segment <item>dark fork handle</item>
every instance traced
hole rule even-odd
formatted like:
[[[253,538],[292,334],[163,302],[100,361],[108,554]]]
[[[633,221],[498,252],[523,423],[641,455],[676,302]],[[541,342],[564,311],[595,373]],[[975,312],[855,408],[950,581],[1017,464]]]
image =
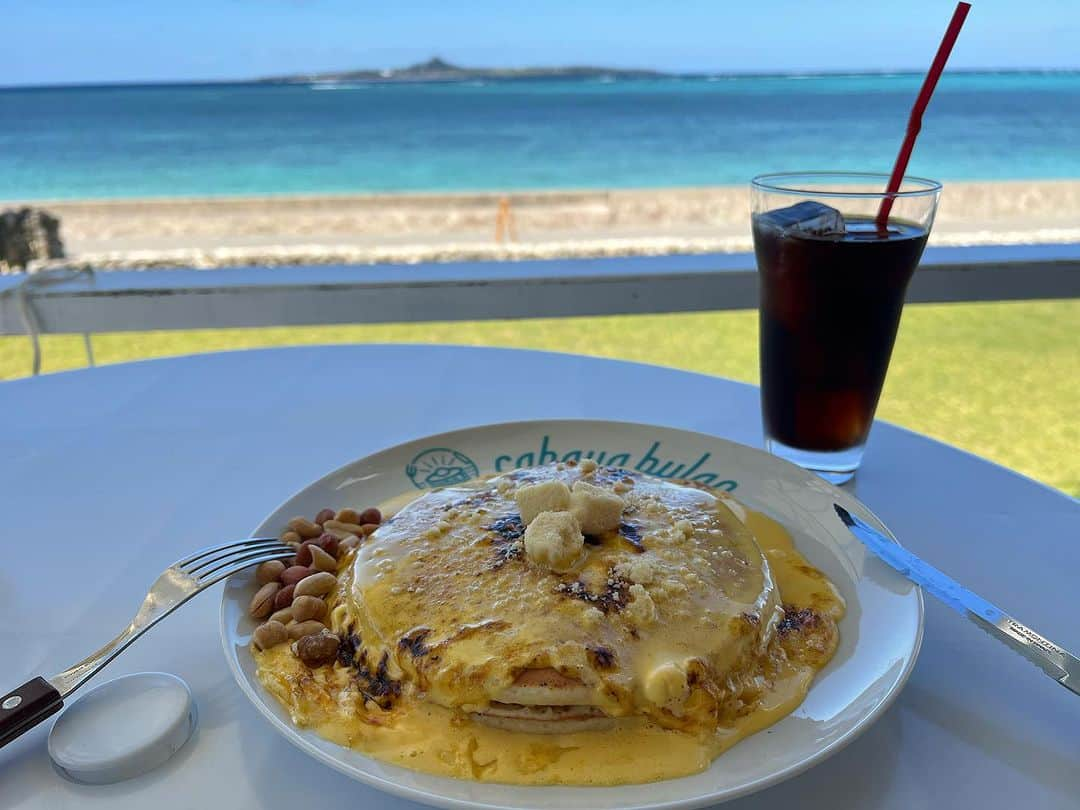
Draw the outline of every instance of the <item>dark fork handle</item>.
[[[18,688],[0,698],[0,748],[12,741],[56,712],[63,706],[63,700],[59,692],[43,678],[35,677]]]

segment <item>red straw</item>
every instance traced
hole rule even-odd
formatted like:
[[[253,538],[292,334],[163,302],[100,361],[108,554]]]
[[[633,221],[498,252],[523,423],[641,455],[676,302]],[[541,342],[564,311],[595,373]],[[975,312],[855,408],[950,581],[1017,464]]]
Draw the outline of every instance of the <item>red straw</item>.
[[[890,177],[876,220],[879,229],[885,230],[894,200],[894,195],[899,189],[913,149],[916,138],[921,128],[922,117],[933,93],[971,6],[968,2],[959,2],[954,13],[912,109],[905,137]]]

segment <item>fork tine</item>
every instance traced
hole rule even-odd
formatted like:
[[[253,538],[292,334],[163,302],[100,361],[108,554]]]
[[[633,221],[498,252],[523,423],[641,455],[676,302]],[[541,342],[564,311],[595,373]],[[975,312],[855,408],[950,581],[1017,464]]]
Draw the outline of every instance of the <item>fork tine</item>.
[[[195,565],[184,566],[179,569],[191,576],[198,576],[216,566],[244,556],[271,551],[282,551],[281,544],[262,544],[264,545],[253,546],[225,551],[199,561]]]
[[[264,539],[256,543],[236,544],[218,548],[201,555],[197,563],[187,563],[180,566],[186,572],[193,574],[215,563],[238,554],[254,553],[258,551],[283,548],[284,544],[277,540]]]
[[[217,572],[230,567],[239,566],[236,570],[248,567],[256,561],[260,562],[287,557],[295,553],[291,548],[283,546],[279,549],[265,549],[241,555],[219,560],[216,566],[193,574],[201,582]]]
[[[278,538],[262,537],[256,537],[254,538],[244,538],[240,540],[222,544],[206,547],[195,552],[190,556],[176,562],[174,565],[184,567],[206,556],[217,552],[234,548],[240,548],[254,544],[272,541],[282,542]]]
[[[248,559],[237,560],[210,571],[198,575],[198,583],[200,588],[206,588],[232,575],[257,564],[282,558],[281,554],[268,553]]]

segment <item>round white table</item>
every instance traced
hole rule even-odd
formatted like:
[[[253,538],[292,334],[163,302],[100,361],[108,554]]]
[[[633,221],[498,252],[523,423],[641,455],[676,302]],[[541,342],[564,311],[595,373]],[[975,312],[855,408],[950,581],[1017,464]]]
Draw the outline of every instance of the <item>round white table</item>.
[[[675,370],[566,355],[493,349],[405,346],[351,346],[253,351],[126,364],[0,384],[0,495],[4,560],[0,571],[0,693],[35,675],[52,675],[95,649],[127,623],[152,580],[165,566],[196,547],[246,535],[279,502],[328,470],[380,448],[427,434],[496,421],[552,417],[584,417],[649,422],[705,432],[761,446],[757,390],[751,386]],[[1080,808],[1080,700],[957,615],[928,598],[925,641],[913,675],[896,705],[864,736],[823,764],[788,782],[726,806],[736,810],[759,808]],[[280,738],[245,700],[226,668],[218,638],[217,587],[166,620],[107,668],[98,681],[143,669],[176,673],[191,685],[201,715],[199,731],[171,761],[153,773],[110,786],[78,786],[53,771],[45,747],[50,720],[0,751],[0,808],[237,808],[360,807],[384,810],[414,806],[379,793],[311,760]],[[1080,576],[1080,506],[1076,501],[998,466],[896,427],[878,423],[853,489],[909,547],[1067,648],[1080,649],[1076,591]]]

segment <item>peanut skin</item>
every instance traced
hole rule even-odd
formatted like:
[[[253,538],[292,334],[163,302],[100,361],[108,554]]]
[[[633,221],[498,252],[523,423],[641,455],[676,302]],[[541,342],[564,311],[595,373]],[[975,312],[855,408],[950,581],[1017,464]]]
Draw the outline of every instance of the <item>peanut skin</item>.
[[[252,640],[257,649],[262,650],[266,650],[271,648],[288,640],[288,634],[284,625],[276,621],[269,621],[257,627],[253,633]]]
[[[304,565],[295,565],[286,569],[281,573],[280,578],[281,583],[286,586],[290,585],[294,585],[313,573],[311,569]]]
[[[288,585],[283,587],[279,590],[274,598],[273,608],[276,612],[287,607],[291,606],[294,596],[295,585]]]
[[[252,617],[260,619],[268,617],[274,608],[276,596],[282,586],[277,581],[266,583],[256,592],[251,601],[249,607],[249,612]]]
[[[376,508],[371,507],[366,509],[360,514],[358,523],[363,524],[381,524],[382,520],[382,513]]]
[[[323,527],[326,532],[336,535],[342,532],[348,534],[358,534],[362,533],[360,524],[347,523],[335,520],[330,520],[325,523]]]
[[[360,524],[361,522],[359,519],[360,513],[353,509],[349,508],[345,508],[337,512],[335,519],[337,522]]]
[[[289,626],[287,630],[289,637],[295,640],[303,638],[310,635],[317,634],[326,629],[325,625],[316,620],[309,620],[302,622],[298,622]]]
[[[268,621],[274,621],[279,622],[283,625],[288,625],[294,618],[291,607],[287,607],[279,610],[275,610],[269,617]]]
[[[337,564],[334,556],[328,553],[318,546],[312,545],[310,551],[312,558],[311,568],[315,571],[319,571],[332,573],[336,573]]]
[[[335,576],[327,572],[317,572],[301,580],[295,585],[294,596],[302,596],[306,595],[317,596],[324,596],[328,594],[335,588],[337,581]]]
[[[282,573],[285,569],[284,563],[279,560],[271,560],[261,564],[256,570],[256,580],[258,585],[262,586],[268,583],[277,581]]]
[[[320,620],[326,615],[327,609],[326,603],[321,599],[314,596],[302,595],[295,598],[291,607],[292,617],[298,622],[305,622],[312,619]]]
[[[288,523],[289,529],[299,534],[301,538],[308,539],[317,537],[322,534],[322,528],[317,524],[302,517],[294,517]]]

